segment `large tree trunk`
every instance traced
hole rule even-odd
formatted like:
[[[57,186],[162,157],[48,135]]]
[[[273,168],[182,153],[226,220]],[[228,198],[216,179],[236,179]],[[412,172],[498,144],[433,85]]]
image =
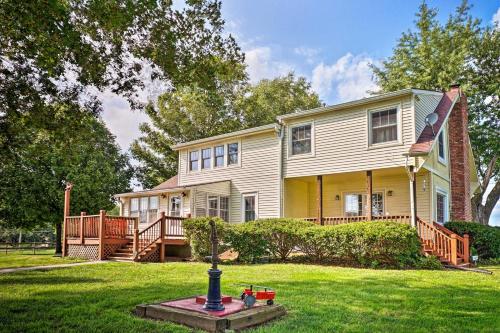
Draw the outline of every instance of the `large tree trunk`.
[[[56,223],[56,240],[55,253],[58,254],[62,254],[62,224],[63,223],[60,222]]]
[[[486,201],[484,205],[482,204],[485,188],[476,194],[472,199],[472,204],[473,216],[474,220],[482,224],[488,225],[491,214],[500,197],[500,181],[497,181],[491,192],[488,195]]]

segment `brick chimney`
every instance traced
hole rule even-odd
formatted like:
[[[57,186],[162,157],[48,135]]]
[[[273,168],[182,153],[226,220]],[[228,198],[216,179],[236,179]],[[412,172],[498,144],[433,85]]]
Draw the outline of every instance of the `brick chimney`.
[[[450,158],[450,167],[451,207],[451,220],[461,220],[472,221],[472,210],[470,196],[470,176],[468,126],[468,110],[466,97],[461,91],[459,85],[451,85],[450,90],[459,92],[459,99],[454,106],[448,119],[449,129],[448,134]]]

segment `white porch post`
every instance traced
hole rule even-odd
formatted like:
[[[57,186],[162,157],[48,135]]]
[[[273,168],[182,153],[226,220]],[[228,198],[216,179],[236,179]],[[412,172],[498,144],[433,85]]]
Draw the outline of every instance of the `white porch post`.
[[[415,183],[415,177],[414,166],[410,166],[410,173],[409,171],[410,180],[409,184],[410,188],[410,207],[411,225],[416,228],[416,202],[415,204],[416,199],[415,197],[416,193],[415,188],[416,190]]]

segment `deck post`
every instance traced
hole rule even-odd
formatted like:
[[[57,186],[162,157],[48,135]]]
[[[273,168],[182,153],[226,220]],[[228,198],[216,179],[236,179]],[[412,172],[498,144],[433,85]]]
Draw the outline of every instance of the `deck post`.
[[[84,244],[84,238],[85,230],[84,217],[86,214],[86,212],[81,212],[80,217],[80,244]]]
[[[164,241],[166,233],[166,220],[165,213],[163,210],[161,213],[160,232],[160,262],[164,262],[165,260],[165,248]]]
[[[99,260],[103,260],[104,258],[104,249],[105,243],[104,245],[105,237],[105,223],[106,211],[104,210],[100,210],[99,215]]]
[[[373,171],[370,170],[366,171],[366,190],[367,194],[366,201],[366,215],[367,221],[371,221],[372,219],[372,195],[373,191],[372,184],[372,172]]]
[[[458,264],[457,257],[457,241],[456,234],[452,233],[450,237],[451,239],[450,257],[450,261],[452,265],[456,265]]]
[[[470,259],[469,239],[469,235],[468,234],[464,234],[463,239],[463,247],[464,245],[463,251],[464,259],[463,257],[464,263],[469,263]]]
[[[65,190],[64,204],[63,221],[62,243],[62,257],[66,257],[67,239],[67,218],[70,214],[70,193],[73,185],[71,183],[67,183]]]
[[[324,225],[323,216],[323,188],[322,175],[318,175],[317,178],[317,221],[320,225]]]

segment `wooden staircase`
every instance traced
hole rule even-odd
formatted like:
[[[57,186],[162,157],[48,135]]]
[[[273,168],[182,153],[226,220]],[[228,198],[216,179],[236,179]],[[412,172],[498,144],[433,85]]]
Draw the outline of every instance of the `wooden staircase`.
[[[417,219],[417,231],[422,244],[422,250],[425,255],[435,255],[445,266],[468,267],[469,265],[469,236],[466,234],[462,237],[454,233],[445,227],[435,222],[427,223],[418,218]]]
[[[110,256],[108,256],[107,260],[120,261],[134,261],[133,240],[129,240],[129,242],[118,249]]]

